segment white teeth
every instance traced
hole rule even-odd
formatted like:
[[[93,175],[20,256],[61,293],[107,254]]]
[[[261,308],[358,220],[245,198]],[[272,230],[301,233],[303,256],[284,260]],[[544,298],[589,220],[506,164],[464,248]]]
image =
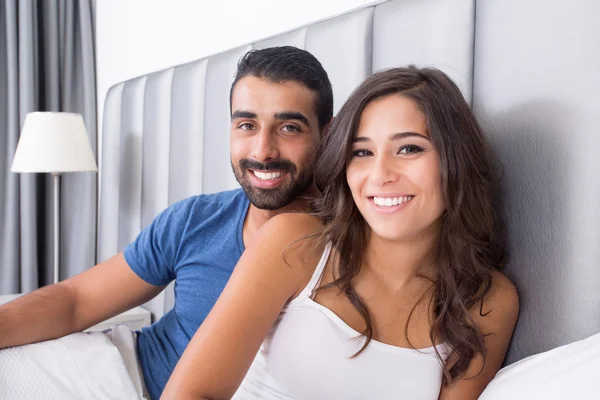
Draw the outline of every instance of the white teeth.
[[[403,196],[399,197],[375,197],[373,198],[376,205],[381,206],[390,207],[405,203],[411,200],[412,200],[413,196]]]
[[[275,179],[281,177],[285,173],[281,172],[275,172],[265,173],[257,171],[252,171],[256,177],[257,177],[262,180],[270,180]]]

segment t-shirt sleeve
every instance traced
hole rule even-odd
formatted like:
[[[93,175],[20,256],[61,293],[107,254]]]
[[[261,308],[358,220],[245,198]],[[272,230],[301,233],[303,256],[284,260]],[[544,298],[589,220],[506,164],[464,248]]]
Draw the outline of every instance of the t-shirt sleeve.
[[[173,204],[163,211],[146,227],[142,230],[135,240],[124,249],[124,257],[131,269],[146,282],[158,286],[165,285],[175,279],[175,268],[179,247],[184,237],[187,224],[195,199],[189,198]]]

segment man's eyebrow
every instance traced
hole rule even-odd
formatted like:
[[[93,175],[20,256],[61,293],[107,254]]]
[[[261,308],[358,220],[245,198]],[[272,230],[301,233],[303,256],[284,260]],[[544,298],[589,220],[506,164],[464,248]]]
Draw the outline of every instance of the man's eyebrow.
[[[236,111],[232,113],[231,118],[232,121],[236,119],[245,118],[256,118],[257,116],[257,114],[252,112],[239,110],[236,110]]]
[[[417,137],[425,139],[429,141],[431,140],[425,135],[419,133],[413,132],[400,132],[398,133],[394,133],[389,136],[389,140],[397,140],[409,137]],[[367,142],[372,140],[367,137],[357,137],[352,140],[353,143],[362,142]]]
[[[310,128],[311,126],[310,122],[306,116],[299,112],[281,112],[279,113],[275,113],[274,118],[280,120],[296,120],[300,121]]]

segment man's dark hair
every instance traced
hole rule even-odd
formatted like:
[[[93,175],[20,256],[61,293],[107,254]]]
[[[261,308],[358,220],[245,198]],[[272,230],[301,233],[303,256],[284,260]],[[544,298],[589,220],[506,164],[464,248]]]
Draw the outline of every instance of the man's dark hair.
[[[230,108],[234,87],[239,80],[248,75],[262,78],[274,83],[279,83],[283,81],[295,81],[301,83],[318,94],[315,106],[319,124],[321,129],[329,122],[333,115],[333,98],[332,87],[327,74],[320,62],[310,52],[291,46],[282,46],[249,51],[238,62],[236,75],[230,90]]]

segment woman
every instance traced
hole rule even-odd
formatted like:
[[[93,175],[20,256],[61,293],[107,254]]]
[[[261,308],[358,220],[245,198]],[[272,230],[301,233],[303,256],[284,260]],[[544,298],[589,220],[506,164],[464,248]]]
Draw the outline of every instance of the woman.
[[[492,202],[493,176],[487,145],[473,114],[455,84],[438,69],[395,68],[374,74],[357,88],[340,111],[320,147],[314,180],[324,196],[316,202],[316,215],[288,214],[272,218],[245,252],[222,295],[184,353],[162,396],[168,399],[476,399],[501,366],[518,314],[518,296],[512,283],[498,271],[503,252]]]

